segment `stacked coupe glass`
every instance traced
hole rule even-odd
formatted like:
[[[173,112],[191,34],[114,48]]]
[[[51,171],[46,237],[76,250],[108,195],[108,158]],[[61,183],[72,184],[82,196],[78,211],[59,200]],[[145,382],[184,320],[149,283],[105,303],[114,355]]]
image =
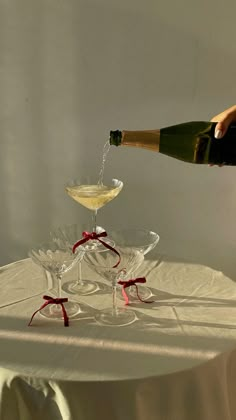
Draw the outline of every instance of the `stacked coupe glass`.
[[[144,256],[156,246],[159,240],[159,234],[142,228],[133,229],[129,228],[109,231],[97,226],[97,214],[98,210],[115,198],[121,191],[123,187],[122,181],[115,179],[105,184],[96,182],[88,176],[69,182],[66,186],[66,192],[77,202],[92,211],[92,231],[81,232],[81,227],[76,224],[65,225],[53,230],[50,235],[50,241],[41,245],[32,248],[29,254],[33,261],[51,273],[58,290],[56,298],[61,298],[62,294],[72,296],[64,305],[69,318],[79,317],[80,311],[80,304],[73,299],[73,295],[91,295],[91,305],[93,297],[99,290],[99,283],[93,280],[83,279],[81,273],[81,261],[85,261],[91,269],[111,285],[112,295],[110,307],[97,311],[95,318],[98,323],[103,325],[118,326],[132,324],[137,318],[135,312],[125,305],[117,307],[117,288],[119,288],[119,297],[121,287],[117,285],[119,280],[125,281],[131,279],[144,260]],[[47,306],[40,310],[41,315],[48,318],[61,319],[62,315],[61,305],[56,303]],[[78,269],[76,278],[61,285],[63,275],[77,264]],[[147,287],[141,286],[139,293],[144,300],[152,295]],[[127,292],[134,296],[131,288]],[[74,246],[77,242],[78,246]]]

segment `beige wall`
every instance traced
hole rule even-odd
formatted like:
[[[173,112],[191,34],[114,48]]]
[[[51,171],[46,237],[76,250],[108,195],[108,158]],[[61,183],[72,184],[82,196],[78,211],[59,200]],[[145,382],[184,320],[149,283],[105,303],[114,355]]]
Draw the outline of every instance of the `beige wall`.
[[[195,119],[208,120],[211,116],[236,102],[236,89],[235,85],[236,61],[235,25],[236,1],[171,0],[0,0],[0,205],[1,264],[25,257],[30,246],[48,236],[49,229],[62,223],[85,222],[89,216],[88,212],[68,198],[64,191],[64,182],[84,172],[98,174],[103,145],[108,138],[109,130],[119,128],[134,129],[155,128]],[[119,197],[100,212],[98,220],[104,227],[134,226],[138,225],[158,231],[161,237],[159,250],[165,253],[199,260],[228,271],[230,275],[236,274],[235,260],[236,246],[235,220],[236,208],[236,168],[213,168],[188,165],[154,153],[138,150],[111,148],[106,167],[106,176],[122,178],[126,186]]]

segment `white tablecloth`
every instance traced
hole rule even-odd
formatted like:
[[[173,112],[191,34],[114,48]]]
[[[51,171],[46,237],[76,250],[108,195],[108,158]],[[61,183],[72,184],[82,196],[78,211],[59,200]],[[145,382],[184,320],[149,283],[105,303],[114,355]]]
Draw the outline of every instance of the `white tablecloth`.
[[[145,261],[138,275],[146,275],[148,285],[152,291],[155,302],[151,304],[136,302],[130,304],[136,312],[137,322],[126,327],[102,327],[93,320],[95,312],[111,305],[111,287],[84,265],[83,270],[85,277],[97,279],[101,287],[95,295],[85,296],[70,295],[70,299],[78,300],[81,305],[81,312],[75,319],[71,319],[70,328],[65,328],[62,321],[50,321],[37,314],[31,327],[26,326],[32,314],[43,302],[42,295],[47,291],[48,281],[44,272],[29,259],[11,264],[0,269],[1,300],[0,309],[0,388],[1,392],[0,419],[15,420],[42,419],[72,419],[91,420],[95,419],[140,420],[164,419],[183,420],[224,420],[236,418],[234,391],[236,384],[236,292],[236,283],[222,273],[205,266],[161,258],[157,261]],[[65,282],[76,277],[76,267],[64,277]],[[119,306],[125,303],[119,299]]]

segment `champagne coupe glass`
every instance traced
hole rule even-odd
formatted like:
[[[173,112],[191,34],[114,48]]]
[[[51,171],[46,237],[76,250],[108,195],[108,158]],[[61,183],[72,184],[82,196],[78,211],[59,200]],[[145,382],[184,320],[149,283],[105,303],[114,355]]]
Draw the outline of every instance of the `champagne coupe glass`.
[[[82,176],[82,177],[68,182],[66,186],[66,191],[70,197],[80,204],[92,211],[92,231],[98,233],[105,230],[98,226],[97,225],[97,214],[98,210],[112,200],[119,194],[123,187],[123,182],[119,180],[115,179],[103,182],[99,182],[91,176]],[[97,289],[96,283],[89,280],[82,280],[81,269],[81,260],[78,266],[78,278],[76,282],[68,288],[67,293],[78,293],[84,295],[94,293]],[[83,245],[85,252],[95,249],[103,251],[105,247],[98,241],[94,240],[90,240]],[[114,242],[107,238],[103,238],[103,241],[108,243],[110,246],[114,246]],[[78,236],[75,241],[82,237],[82,232],[78,232]]]
[[[66,191],[70,197],[71,197],[77,202],[92,211],[92,228],[93,232],[96,232],[97,222],[97,214],[98,210],[112,200],[119,194],[123,187],[123,182],[117,179],[113,179],[105,184],[96,182],[92,177],[86,176],[88,177],[82,177],[79,179],[74,180],[70,182],[66,185]],[[89,244],[90,249],[101,245],[95,240],[94,242]]]
[[[85,254],[84,259],[91,268],[105,279],[112,283],[112,306],[99,312],[95,317],[97,322],[103,325],[112,326],[121,326],[133,323],[136,319],[135,311],[125,308],[118,308],[117,305],[116,293],[117,287],[117,281],[120,279],[126,279],[131,271],[142,263],[144,256],[140,251],[126,247],[124,248],[120,247],[116,248],[120,255],[120,262],[118,266],[114,267],[117,262],[117,255],[109,249],[103,252],[99,252],[95,250],[89,252]]]
[[[109,237],[114,240],[117,246],[123,246],[121,247],[127,246],[141,252],[145,256],[149,252],[154,249],[158,242],[160,238],[158,234],[152,231],[146,229],[140,228],[128,228],[126,229],[113,230],[109,233]],[[152,294],[151,290],[145,286],[139,286],[139,294],[142,299],[148,299]],[[129,287],[129,291],[130,296],[137,297],[137,292],[133,287]]]
[[[99,289],[98,285],[95,281],[86,279],[87,280],[83,280],[81,274],[81,265],[82,259],[86,250],[84,244],[78,247],[82,255],[77,264],[78,270],[78,275],[76,279],[68,281],[63,284],[62,288],[66,293],[73,294],[87,295],[93,293]],[[66,225],[60,226],[51,231],[50,234],[53,240],[60,243],[62,240],[71,250],[74,244],[81,238],[81,226],[76,224],[72,224],[70,225]],[[105,230],[97,226],[96,232],[99,233]],[[100,251],[102,251],[107,248],[103,247]],[[109,244],[113,243],[110,239]],[[89,252],[89,250],[86,251]]]
[[[61,284],[62,276],[68,271],[81,259],[83,255],[83,251],[78,249],[73,255],[72,249],[66,245],[65,241],[56,241],[52,240],[42,244],[34,247],[29,251],[29,255],[34,262],[48,271],[55,278],[55,282],[58,286],[58,298],[61,298]],[[62,317],[61,304],[51,304],[40,310],[40,313],[44,316],[48,318],[55,319],[61,319]],[[76,302],[69,301],[64,304],[68,316],[72,317],[76,315],[80,312],[80,305]]]

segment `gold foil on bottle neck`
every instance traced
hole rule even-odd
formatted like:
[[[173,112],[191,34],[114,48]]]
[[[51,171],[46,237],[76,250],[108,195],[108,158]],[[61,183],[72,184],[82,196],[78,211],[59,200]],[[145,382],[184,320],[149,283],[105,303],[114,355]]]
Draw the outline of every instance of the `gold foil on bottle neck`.
[[[133,131],[125,130],[122,133],[121,145],[136,147],[143,148],[154,151],[159,152],[160,138],[160,130],[151,130]]]

